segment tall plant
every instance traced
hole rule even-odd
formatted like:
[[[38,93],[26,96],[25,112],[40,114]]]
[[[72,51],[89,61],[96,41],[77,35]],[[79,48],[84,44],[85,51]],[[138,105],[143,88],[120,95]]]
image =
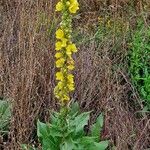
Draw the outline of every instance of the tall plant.
[[[71,104],[70,101],[71,97],[70,96],[70,92],[74,91],[75,89],[74,77],[71,71],[75,68],[74,65],[74,61],[72,57],[73,53],[77,52],[76,45],[72,41],[71,35],[72,31],[72,25],[71,27],[72,19],[72,15],[77,12],[79,8],[79,4],[77,0],[60,0],[56,6],[56,11],[62,12],[62,20],[59,27],[56,32],[56,39],[57,39],[55,47],[56,51],[55,58],[56,56],[56,66],[57,70],[56,75],[57,84],[54,90],[55,97],[56,97],[60,104],[60,112],[53,112],[51,119],[51,123],[43,123],[39,121],[37,123],[37,133],[43,150],[105,150],[108,145],[108,141],[103,141],[99,142],[100,132],[103,126],[103,115],[100,115],[97,119],[96,123],[92,125],[91,129],[89,133],[85,132],[84,128],[88,123],[90,115],[90,112],[80,113],[79,109],[79,105],[76,103]],[[27,145],[22,145],[24,149],[37,149],[35,148],[25,146]]]

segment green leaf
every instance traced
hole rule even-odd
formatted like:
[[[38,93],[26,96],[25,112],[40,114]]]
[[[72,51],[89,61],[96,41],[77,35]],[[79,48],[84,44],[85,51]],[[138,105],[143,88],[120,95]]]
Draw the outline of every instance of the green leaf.
[[[28,148],[26,144],[22,144],[21,147],[23,150],[28,150]]]
[[[75,132],[76,134],[81,133],[84,131],[84,126],[88,124],[88,123],[90,112],[85,112],[79,115],[71,122],[72,126],[75,126]]]
[[[5,100],[0,100],[0,132],[3,132],[4,134],[5,130],[7,130],[8,125],[11,117],[11,106],[9,102]]]
[[[94,142],[96,143],[94,143],[95,149],[93,150],[105,150],[108,146],[109,142],[107,141],[102,141],[99,143]]]
[[[73,116],[77,114],[80,110],[79,104],[76,102],[74,103],[72,103],[70,109],[70,115]]]
[[[99,137],[100,136],[100,132],[102,129],[104,121],[104,117],[103,114],[100,114],[97,119],[95,124],[92,125],[91,130],[91,134],[92,136],[96,136]]]
[[[72,139],[71,139],[64,141],[64,143],[60,145],[60,150],[72,150],[76,149],[76,145],[74,143]]]
[[[54,111],[51,115],[51,124],[56,125],[57,125],[59,120],[58,121],[59,117],[59,113],[55,112]]]
[[[49,130],[49,135],[51,135],[53,137],[63,137],[62,133],[61,132],[61,128],[60,130],[59,126],[55,126],[51,125],[50,127],[49,125],[48,132]]]
[[[102,114],[100,114],[97,119],[96,122],[96,124],[100,126],[102,129],[104,122],[104,115]]]
[[[79,143],[81,143],[81,145],[88,146],[95,142],[97,138],[98,137],[93,137],[85,136],[79,139]]]
[[[37,125],[37,133],[38,137],[40,137],[44,138],[48,137],[49,133],[48,135],[47,124],[43,123],[38,120]]]
[[[56,144],[53,140],[52,142],[52,137],[47,137],[49,138],[43,138],[42,143],[42,150],[57,150],[58,149],[58,145],[56,145]]]

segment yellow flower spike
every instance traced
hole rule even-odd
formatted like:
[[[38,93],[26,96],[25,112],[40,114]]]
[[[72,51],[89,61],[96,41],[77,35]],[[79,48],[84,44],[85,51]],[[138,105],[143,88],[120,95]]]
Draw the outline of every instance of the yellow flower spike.
[[[62,11],[63,9],[63,3],[62,2],[58,2],[56,5],[56,11]]]
[[[55,58],[59,59],[60,58],[64,55],[63,54],[59,52],[58,51],[55,55]]]
[[[61,72],[57,72],[56,75],[56,80],[58,80],[63,81],[64,77],[63,73]]]
[[[65,59],[63,58],[61,58],[57,60],[56,63],[56,67],[58,68],[63,67],[64,63],[65,63]]]
[[[56,38],[59,39],[60,39],[64,38],[64,31],[62,29],[58,29],[56,32]]]
[[[56,41],[55,48],[57,50],[61,50],[62,48],[62,42],[58,41],[57,43]]]
[[[75,68],[74,61],[72,57],[72,54],[76,52],[77,52],[77,50],[76,45],[72,43],[71,38],[72,28],[71,24],[72,18],[72,13],[76,13],[76,12],[79,8],[79,4],[77,0],[61,0],[57,3],[56,7],[56,11],[61,11],[62,13],[62,22],[60,23],[60,27],[56,32],[56,39],[58,39],[55,45],[56,52],[55,56],[56,60],[56,67],[60,69],[58,70],[60,71],[56,72],[56,76],[57,84],[54,90],[55,97],[58,98],[63,107],[65,105],[66,105],[70,99],[70,92],[74,91],[75,89],[74,77],[72,73],[71,75],[71,70],[73,70]]]

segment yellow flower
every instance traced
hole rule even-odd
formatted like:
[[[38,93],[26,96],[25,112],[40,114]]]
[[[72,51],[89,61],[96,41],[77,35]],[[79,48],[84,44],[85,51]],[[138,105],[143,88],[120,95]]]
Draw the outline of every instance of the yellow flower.
[[[62,40],[62,47],[66,47],[67,45],[67,41],[69,41],[65,38],[60,39]]]
[[[67,77],[69,83],[74,83],[74,76],[72,74],[68,74]]]
[[[70,99],[71,98],[67,95],[64,95],[62,99],[64,101],[69,101]]]
[[[63,3],[62,2],[58,2],[56,5],[56,11],[62,11],[63,7]]]
[[[59,89],[56,93],[54,90],[55,94],[56,98],[57,98],[61,100],[63,96],[63,94]],[[58,87],[57,86],[57,88],[58,88]]]
[[[62,53],[58,52],[55,54],[55,56],[57,59],[62,57],[64,55]]]
[[[70,4],[71,3],[69,7],[70,14],[71,13],[76,13],[76,12],[79,8],[79,2],[78,4],[77,0],[70,0]]]
[[[56,41],[55,48],[57,50],[61,50],[62,46],[62,42],[58,41],[57,43]]]
[[[74,91],[75,89],[74,84],[70,83],[71,84],[68,84],[69,91]]]
[[[55,94],[56,98],[59,99],[60,99],[60,95],[56,93]]]
[[[57,60],[56,63],[56,67],[58,68],[63,67],[64,63],[65,63],[65,59],[63,58],[61,58]]]
[[[67,0],[66,5],[69,6],[70,4],[69,0],[68,2]]]
[[[57,72],[56,75],[56,80],[58,80],[63,81],[64,77],[63,73],[61,72]]]
[[[67,51],[70,52],[77,52],[77,49],[75,44],[69,44],[66,48]]]
[[[74,65],[69,65],[66,67],[70,70],[73,70],[75,68]]]
[[[58,29],[56,32],[56,38],[59,39],[60,39],[64,38],[64,31],[62,29]]]
[[[72,53],[68,48],[68,51],[66,48],[66,53],[70,58]]]
[[[62,89],[64,86],[63,82],[60,81],[60,83],[59,81],[57,85],[59,89]]]

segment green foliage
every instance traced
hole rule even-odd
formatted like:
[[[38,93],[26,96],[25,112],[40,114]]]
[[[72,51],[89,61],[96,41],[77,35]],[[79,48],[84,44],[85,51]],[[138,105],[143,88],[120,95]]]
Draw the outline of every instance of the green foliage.
[[[54,112],[51,117],[51,123],[43,123],[39,121],[37,123],[37,134],[41,143],[42,147],[43,150],[105,150],[108,146],[108,141],[103,141],[99,142],[100,132],[103,126],[103,115],[101,115],[97,118],[96,123],[92,125],[91,131],[88,136],[84,129],[85,126],[88,125],[88,121],[90,116],[90,112],[86,112],[80,113],[79,111],[79,107],[77,103],[75,103],[68,109],[65,108],[60,111],[60,113]]]
[[[141,98],[145,100],[148,107],[150,108],[150,29],[149,27],[145,27],[142,22],[140,24],[139,22],[138,28],[132,36],[131,50],[130,57],[130,68],[131,78],[135,87],[137,88],[137,90],[140,94]]]
[[[2,135],[6,133],[7,131],[8,125],[10,120],[11,114],[11,108],[10,103],[9,103],[5,100],[0,100],[0,135]]]

